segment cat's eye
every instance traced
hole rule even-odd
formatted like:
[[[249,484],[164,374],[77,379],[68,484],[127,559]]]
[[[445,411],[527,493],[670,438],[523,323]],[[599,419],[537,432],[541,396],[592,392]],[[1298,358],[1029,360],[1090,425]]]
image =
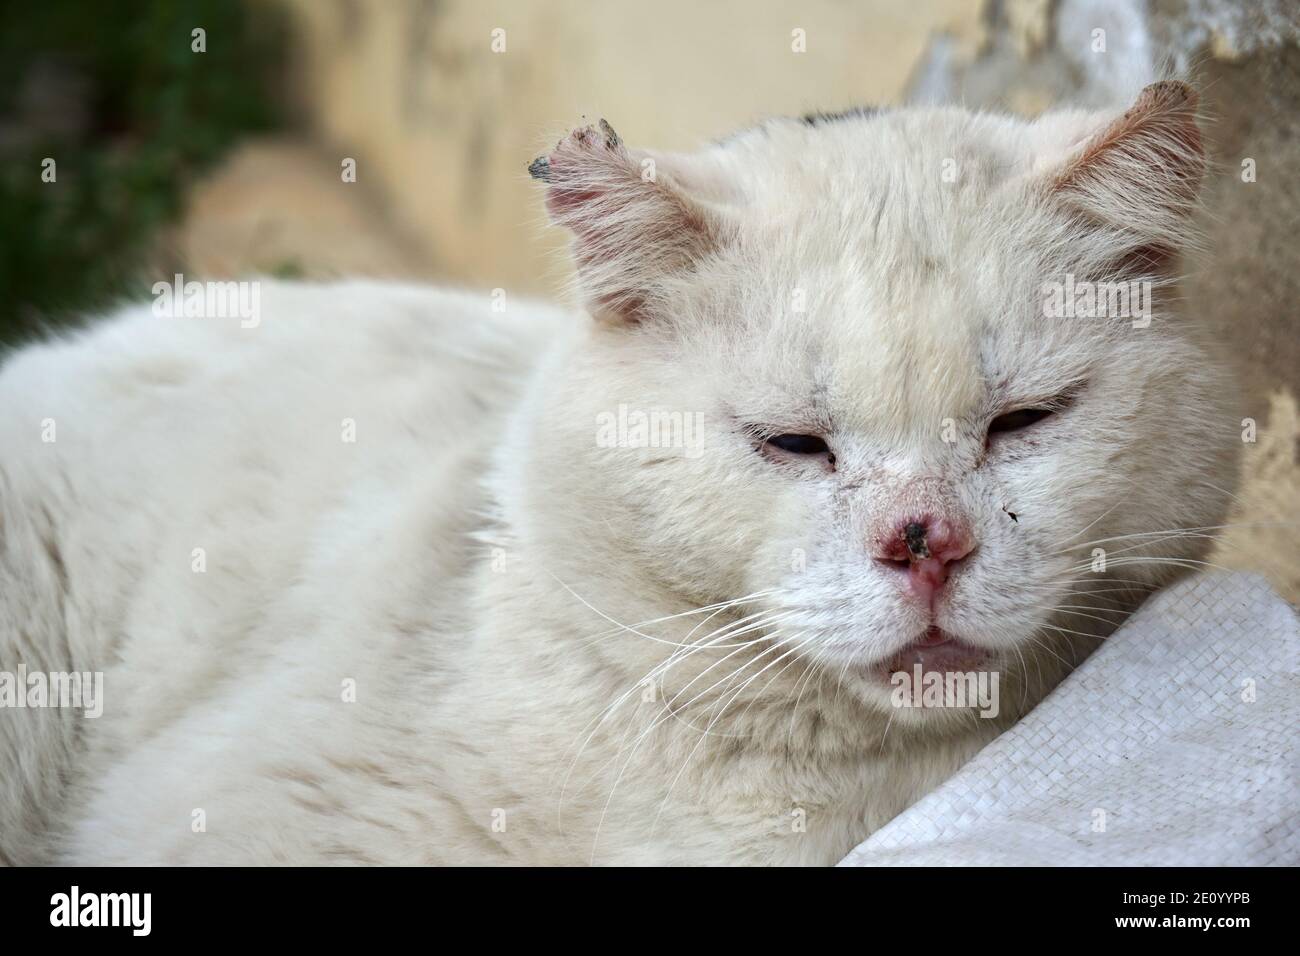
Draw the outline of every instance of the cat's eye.
[[[995,418],[990,423],[988,429],[989,434],[1022,430],[1054,414],[1054,410],[1049,408],[1025,408],[1006,413]]]
[[[829,447],[821,437],[813,435],[795,434],[779,434],[766,439],[766,444],[785,452],[796,455],[814,455],[829,454]]]

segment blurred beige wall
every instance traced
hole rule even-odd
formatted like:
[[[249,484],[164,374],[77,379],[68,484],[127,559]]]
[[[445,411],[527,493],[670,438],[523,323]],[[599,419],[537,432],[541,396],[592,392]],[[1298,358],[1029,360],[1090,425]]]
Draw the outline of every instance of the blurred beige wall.
[[[797,3],[680,0],[587,2],[580,0],[346,0],[288,0],[301,44],[300,96],[311,122],[341,153],[358,160],[358,179],[379,186],[400,226],[426,242],[435,275],[468,284],[546,292],[556,289],[564,272],[563,236],[544,229],[539,194],[526,175],[526,164],[570,128],[604,116],[630,142],[668,149],[692,147],[768,115],[896,101],[931,32],[942,29],[975,44],[982,5],[974,0],[857,0],[807,0]],[[805,52],[794,52],[795,30],[803,30]]]

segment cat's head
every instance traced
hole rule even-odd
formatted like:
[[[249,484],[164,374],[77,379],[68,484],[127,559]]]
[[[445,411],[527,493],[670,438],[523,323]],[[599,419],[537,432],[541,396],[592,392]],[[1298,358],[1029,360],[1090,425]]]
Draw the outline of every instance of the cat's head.
[[[630,150],[606,123],[574,132],[532,165],[553,219],[571,231],[579,285],[595,321],[549,378],[531,453],[545,508],[562,517],[567,542],[622,588],[667,587],[702,605],[745,596],[771,620],[771,638],[803,661],[815,658],[870,700],[886,705],[890,669],[1008,667],[1072,653],[1070,634],[1104,632],[1134,601],[1203,553],[1204,532],[1167,536],[1162,532],[1219,525],[1233,477],[1234,428],[1218,410],[1225,382],[1169,305],[1170,285],[1194,236],[1191,216],[1205,164],[1191,89],[1177,82],[1149,86],[1127,112],[1049,114],[1034,122],[951,109],[913,109],[771,121],[690,156]]]

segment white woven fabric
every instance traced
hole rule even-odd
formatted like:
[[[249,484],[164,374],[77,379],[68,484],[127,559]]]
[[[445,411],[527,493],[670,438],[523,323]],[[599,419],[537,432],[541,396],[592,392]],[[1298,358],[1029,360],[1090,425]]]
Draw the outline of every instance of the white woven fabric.
[[[1200,573],[1154,596],[1030,714],[976,755],[954,777],[886,825],[848,855],[841,865],[1300,865],[1300,623],[1294,610],[1256,576]]]

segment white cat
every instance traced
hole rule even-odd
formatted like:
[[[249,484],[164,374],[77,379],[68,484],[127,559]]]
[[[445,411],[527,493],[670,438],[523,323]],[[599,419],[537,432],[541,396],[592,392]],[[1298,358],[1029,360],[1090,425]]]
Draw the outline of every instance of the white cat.
[[[0,378],[0,670],[105,672],[102,718],[51,708],[0,709],[0,856],[10,863],[830,863],[938,782],[1044,693],[1142,598],[1204,552],[1205,535],[1160,532],[1220,525],[1234,477],[1235,428],[1219,408],[1230,386],[1168,300],[1204,164],[1191,90],[1173,82],[1149,86],[1123,115],[1057,112],[1031,122],[950,108],[771,121],[691,156],[630,151],[606,124],[574,133],[533,166],[554,218],[573,232],[585,315],[520,301],[372,283],[261,285],[260,320],[156,317],[147,305],[9,357]],[[982,719],[972,707],[897,708],[889,673],[974,672],[1000,676],[998,716]],[[1147,315],[1046,315],[1054,295],[1111,280],[1154,284]]]

